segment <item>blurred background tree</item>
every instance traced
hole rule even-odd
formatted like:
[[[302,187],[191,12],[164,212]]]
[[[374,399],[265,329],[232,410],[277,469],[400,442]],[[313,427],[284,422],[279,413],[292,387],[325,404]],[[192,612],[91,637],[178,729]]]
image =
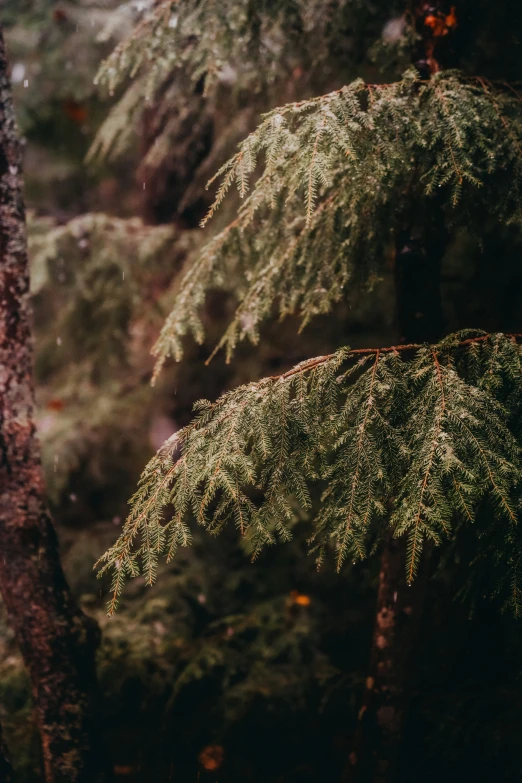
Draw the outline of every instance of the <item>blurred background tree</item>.
[[[246,44],[263,47],[263,67],[222,41],[219,67],[204,85],[204,71],[151,54],[157,66],[145,102],[137,80],[107,86],[104,102],[93,82],[100,62],[156,5],[144,2],[5,2],[0,11],[8,36],[17,109],[26,140],[26,198],[31,209],[30,238],[37,341],[38,424],[67,573],[82,606],[102,624],[104,639],[99,655],[99,675],[105,695],[104,728],[111,743],[116,779],[135,781],[163,780],[284,781],[338,780],[364,686],[378,568],[371,560],[337,575],[314,572],[299,524],[292,543],[252,564],[233,536],[199,540],[167,568],[153,591],[133,582],[115,619],[105,619],[106,596],[92,572],[92,563],[114,539],[143,464],[169,434],[189,421],[194,400],[285,369],[311,355],[327,353],[348,342],[353,347],[395,343],[399,335],[394,313],[392,269],[385,270],[370,300],[353,297],[298,335],[295,320],[266,328],[259,348],[240,347],[233,367],[218,356],[207,369],[203,365],[234,309],[232,296],[213,294],[204,311],[207,341],[202,347],[187,342],[184,364],[166,367],[154,390],[149,386],[153,363],[149,353],[174,298],[181,273],[213,231],[226,223],[236,206],[233,198],[213,228],[196,228],[212,197],[204,183],[257,123],[262,110],[335,89],[359,76],[375,82],[396,78],[410,61],[411,40],[405,35],[404,2],[309,2],[304,28],[299,16],[269,15],[277,5],[237,3],[239,18],[231,29],[241,31],[243,9],[269,20]],[[418,676],[399,769],[403,780],[520,779],[520,633],[489,598],[489,584],[476,585],[452,603],[465,566],[452,556],[429,585]],[[444,259],[443,284],[446,322],[495,326],[499,309],[507,320],[520,312],[520,273],[513,261],[518,249],[509,233],[491,229],[484,238],[485,250],[466,233],[456,236]],[[520,15],[516,2],[458,4],[458,37],[452,40],[467,68],[492,78],[519,79]],[[10,631],[4,623],[0,630],[0,717],[20,781],[39,781],[41,775],[28,686]],[[492,253],[499,272],[492,283],[487,269]],[[166,29],[176,31],[174,10]],[[210,37],[211,26],[195,30]]]

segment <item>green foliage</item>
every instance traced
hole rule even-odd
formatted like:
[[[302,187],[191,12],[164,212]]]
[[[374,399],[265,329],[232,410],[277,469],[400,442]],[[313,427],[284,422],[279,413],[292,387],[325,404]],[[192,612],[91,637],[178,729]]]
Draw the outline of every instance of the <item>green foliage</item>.
[[[118,95],[117,101],[102,125],[90,150],[90,160],[119,158],[132,143],[140,122],[150,116],[150,110],[165,118],[144,163],[160,164],[174,154],[186,133],[180,134],[180,127],[192,104],[204,93],[206,106],[198,112],[210,114],[215,122],[224,113],[223,123],[204,168],[207,179],[254,124],[252,114],[273,105],[274,96],[301,97],[330,89],[353,77],[354,62],[359,69],[393,11],[402,12],[401,2],[388,3],[382,8],[357,0],[254,2],[250,0],[226,0],[216,4],[213,0],[191,0],[181,3],[163,0],[156,3],[142,3],[139,22],[101,66],[96,81],[102,91]]]
[[[30,213],[28,224],[32,293],[36,339],[35,371],[38,382],[38,428],[42,443],[48,490],[54,502],[60,499],[70,487],[71,476],[83,470],[80,490],[76,484],[73,495],[81,495],[85,484],[98,484],[112,476],[111,481],[120,482],[125,462],[133,458],[132,473],[147,459],[147,433],[154,414],[163,405],[161,392],[154,397],[147,382],[152,366],[148,349],[165,315],[158,294],[166,289],[191,248],[192,235],[177,232],[170,226],[148,227],[138,219],[121,219],[96,213],[81,216],[59,226],[51,218],[38,218]]]
[[[103,725],[115,764],[132,768],[139,781],[168,779],[170,763],[176,763],[176,775],[186,781],[198,775],[178,772],[177,767],[187,755],[195,768],[199,752],[211,741],[222,743],[230,760],[240,758],[239,767],[266,747],[266,737],[278,737],[288,715],[292,715],[292,734],[300,750],[303,730],[307,725],[307,706],[311,700],[327,721],[333,690],[342,688],[344,712],[356,674],[334,664],[336,639],[347,634],[346,621],[334,623],[328,609],[336,600],[337,587],[327,573],[318,576],[306,569],[297,540],[287,551],[286,567],[265,573],[262,564],[237,569],[238,550],[228,541],[209,542],[206,536],[162,571],[162,579],[154,597],[136,579],[125,595],[125,610],[108,620],[91,567],[95,553],[112,540],[115,526],[111,522],[93,525],[84,530],[62,530],[62,554],[68,580],[82,608],[97,620],[103,632],[97,659],[98,676],[104,701]],[[0,698],[5,711],[2,722],[11,753],[17,760],[17,780],[24,783],[40,783],[38,737],[33,720],[30,688],[19,653],[0,606]],[[245,722],[256,739],[240,752],[234,737]],[[307,605],[298,605],[293,588],[306,590]],[[369,602],[373,593],[366,587]],[[187,717],[179,722],[180,711]],[[292,764],[286,757],[281,764]]]
[[[190,246],[190,238],[179,239],[171,226],[147,227],[138,219],[124,220],[101,214],[85,214],[62,225],[55,225],[51,219],[29,218],[29,245],[32,267],[32,291],[38,347],[35,372],[42,387],[40,393],[44,399],[57,398],[64,409],[58,417],[65,434],[69,428],[71,445],[78,447],[81,441],[71,418],[80,415],[85,428],[85,411],[89,411],[87,419],[94,428],[114,416],[113,405],[119,408],[121,391],[139,391],[140,378],[135,374],[147,372],[150,362],[142,360],[147,351],[147,338],[154,334],[161,317],[161,307],[143,309],[157,291],[165,287]],[[44,426],[44,441],[50,438],[56,456],[56,435],[63,443],[63,438],[52,427]]]
[[[128,359],[131,348],[131,326],[141,309],[153,280],[157,284],[168,281],[177,262],[190,245],[188,237],[179,242],[171,226],[145,226],[140,219],[120,219],[100,213],[88,213],[61,225],[54,225],[51,219],[35,219],[30,221],[29,247],[32,261],[32,292],[42,319],[51,317],[48,309],[52,309],[52,328],[41,345],[41,352],[50,354],[46,374],[60,359],[64,352],[91,378],[105,375]],[[45,296],[52,287],[53,300]]]
[[[244,535],[255,558],[265,545],[290,538],[300,508],[314,520],[309,542],[320,564],[333,547],[338,570],[346,560],[363,559],[390,532],[407,538],[407,581],[415,577],[424,542],[454,541],[465,524],[474,522],[486,554],[510,576],[507,601],[518,614],[520,545],[517,529],[522,473],[519,432],[521,351],[512,336],[476,333],[452,335],[437,345],[339,352],[305,362],[281,376],[239,387],[213,403],[200,401],[193,423],[174,434],[145,469],[120,538],[99,561],[102,573],[113,570],[111,613],[127,579],[143,572],[148,585],[155,580],[159,558],[190,543],[192,521],[217,534],[230,521]],[[432,211],[441,212],[448,230],[481,236],[485,219],[519,233],[522,220],[522,103],[515,87],[445,70],[424,81],[413,69],[391,84],[369,84],[360,79],[317,98],[297,101],[270,111],[216,175],[219,185],[208,221],[234,184],[243,200],[236,219],[204,248],[182,281],[173,309],[154,348],[157,374],[168,356],[180,360],[187,334],[201,343],[206,335],[200,310],[210,289],[231,290],[239,303],[232,321],[220,342],[229,359],[241,338],[257,342],[261,323],[273,315],[299,314],[304,325],[316,315],[327,313],[353,289],[370,288],[394,256],[398,234],[411,222],[427,223]],[[113,91],[125,76],[142,74],[133,86],[133,106],[144,92],[150,99],[165,76],[179,66],[196,82],[204,78],[207,94],[217,96],[217,84],[240,68],[242,86],[250,87],[253,67],[270,80],[270,63],[292,63],[292,30],[307,51],[307,29],[316,45],[316,66],[321,62],[344,13],[360,6],[332,2],[333,16],[323,15],[325,4],[188,3],[179,8],[163,2],[150,10],[127,42],[118,47],[98,76]],[[122,125],[99,139],[101,153],[107,153],[126,130]],[[287,47],[280,59],[269,50],[277,29],[285,30]],[[322,489],[319,509],[313,502],[315,483]]]
[[[126,16],[117,8],[119,0],[103,0],[86,3],[68,2],[58,4],[52,0],[38,0],[20,3],[16,0],[6,0],[2,3],[1,20],[6,30],[9,51],[15,77],[13,87],[18,118],[23,132],[37,136],[39,141],[49,133],[49,127],[62,115],[63,124],[70,134],[72,124],[64,115],[62,101],[72,100],[85,106],[95,95],[93,80],[100,60],[126,35],[131,34],[133,18],[129,7]]]
[[[345,58],[354,56],[347,43],[365,31],[369,21],[377,17],[377,10],[361,0],[293,0],[289,3],[284,0],[226,0],[218,4],[210,0],[187,0],[181,4],[167,0],[161,0],[144,8],[141,21],[130,36],[118,46],[101,67],[96,81],[112,92],[128,76],[133,77],[141,71],[146,74],[146,95],[151,97],[158,84],[167,75],[178,69],[188,73],[194,82],[204,79],[207,95],[220,83],[234,83],[239,80],[243,87],[259,89],[261,82],[269,83],[281,79],[283,69],[287,74],[296,63],[305,62],[311,70],[321,68],[333,56],[338,59],[337,67],[341,69]],[[400,3],[387,2],[385,20],[397,9],[402,10]]]
[[[217,534],[229,520],[249,540],[254,558],[265,545],[289,538],[296,518],[295,507],[311,508],[310,485],[321,481],[324,488],[310,541],[320,563],[333,544],[338,569],[347,558],[362,559],[387,529],[408,537],[407,579],[413,580],[425,540],[441,543],[464,523],[475,521],[478,507],[486,501],[504,533],[503,558],[514,579],[509,600],[519,612],[518,559],[510,532],[517,526],[522,469],[516,431],[520,408],[514,402],[522,366],[522,350],[511,337],[455,335],[432,347],[345,351],[305,362],[281,376],[246,385],[224,395],[215,403],[199,402],[195,421],[171,437],[145,470],[121,536],[101,559],[102,571],[114,570],[112,612],[127,578],[143,571],[149,585],[155,580],[159,556],[172,557],[179,546],[189,544],[191,519]]]
[[[359,80],[328,95],[272,110],[217,175],[222,180],[210,217],[234,183],[244,197],[260,158],[265,160],[263,170],[240,209],[236,220],[206,246],[182,283],[180,293],[155,347],[159,369],[167,356],[182,357],[182,339],[188,332],[201,342],[204,336],[199,310],[209,289],[232,287],[240,302],[236,314],[220,343],[230,355],[239,340],[246,336],[257,343],[260,323],[273,314],[274,303],[281,317],[297,312],[305,324],[315,315],[327,312],[357,283],[371,283],[389,258],[394,237],[415,205],[444,202],[449,225],[459,226],[480,235],[485,213],[504,224],[521,224],[522,155],[522,104],[512,90],[444,72],[424,83],[409,71],[401,82],[388,85],[368,85]]]

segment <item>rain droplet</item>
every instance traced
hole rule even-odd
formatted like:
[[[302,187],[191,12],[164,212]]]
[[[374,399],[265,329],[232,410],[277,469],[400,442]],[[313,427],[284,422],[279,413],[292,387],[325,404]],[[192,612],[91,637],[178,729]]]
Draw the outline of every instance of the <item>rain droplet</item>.
[[[25,76],[26,69],[24,63],[15,63],[12,69],[11,77],[13,84],[17,84],[23,81]]]
[[[389,20],[383,28],[382,35],[383,40],[389,43],[393,43],[399,41],[403,36],[406,25],[405,18],[401,16]]]

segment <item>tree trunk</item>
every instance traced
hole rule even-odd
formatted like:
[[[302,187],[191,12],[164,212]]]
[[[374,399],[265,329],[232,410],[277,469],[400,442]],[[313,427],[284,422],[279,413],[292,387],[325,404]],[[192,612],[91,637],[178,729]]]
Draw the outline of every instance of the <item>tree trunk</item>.
[[[377,603],[377,610],[373,634],[370,664],[361,708],[359,713],[353,751],[350,757],[347,779],[359,783],[390,783],[397,778],[397,765],[404,723],[407,714],[411,692],[414,652],[422,620],[423,606],[429,569],[429,556],[426,552],[421,565],[420,571],[411,587],[406,586],[405,575],[405,559],[406,551],[403,540],[390,537],[382,552]]]
[[[34,704],[41,737],[46,780],[50,783],[99,783],[108,779],[94,712],[95,676],[95,651],[99,638],[98,628],[75,605],[60,564],[57,540],[48,509],[41,467],[39,446],[35,431],[28,265],[24,208],[21,187],[21,149],[13,110],[4,40],[0,29],[0,553],[0,588],[7,611],[31,679]]]
[[[397,767],[404,723],[407,715],[415,673],[414,650],[419,636],[429,570],[431,547],[426,543],[419,573],[410,587],[405,580],[406,546],[404,538],[395,539],[391,532],[382,552],[377,603],[369,671],[346,776],[347,780],[359,783],[394,783],[397,777]],[[397,321],[402,343],[435,342],[443,331],[443,314],[440,291],[441,262],[447,240],[444,217],[439,206],[435,202],[429,215],[418,215],[414,223],[398,234],[396,241],[395,273]]]
[[[444,322],[440,290],[441,268],[442,257],[447,243],[447,236],[442,213],[439,207],[435,203],[433,213],[425,218],[425,222],[422,228],[413,225],[398,234],[396,244],[395,269],[396,314],[401,342],[408,343],[436,342],[442,334]]]

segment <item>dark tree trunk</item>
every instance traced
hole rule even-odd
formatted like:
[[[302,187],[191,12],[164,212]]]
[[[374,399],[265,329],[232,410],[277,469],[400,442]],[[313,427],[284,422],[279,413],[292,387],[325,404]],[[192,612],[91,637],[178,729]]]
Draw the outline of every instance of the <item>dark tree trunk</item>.
[[[405,559],[406,551],[403,540],[390,537],[384,547],[381,559],[376,616],[373,633],[370,663],[361,709],[359,713],[353,751],[349,759],[350,765],[346,779],[360,783],[391,783],[397,778],[397,765],[401,744],[403,728],[409,705],[414,668],[414,652],[420,629],[429,568],[429,554],[425,552],[420,571],[411,587],[407,586],[405,576]]]
[[[442,257],[447,243],[447,237],[442,213],[438,205],[434,203],[432,214],[418,220],[421,227],[413,225],[398,234],[396,242],[395,269],[396,315],[401,342],[409,343],[436,342],[442,334],[444,322],[440,290]]]
[[[404,539],[395,539],[391,533],[382,551],[377,603],[369,671],[351,754],[345,778],[356,783],[394,783],[398,778],[398,764],[403,730],[409,707],[415,676],[415,650],[421,627],[430,563],[431,544],[426,543],[419,573],[411,586],[406,583],[406,544]],[[404,219],[404,229],[397,234],[395,248],[396,321],[402,343],[434,343],[442,336],[444,321],[440,287],[442,258],[447,244],[447,232],[439,199],[435,198],[427,205],[413,195]],[[450,0],[435,0],[431,3],[413,0],[410,10],[419,37],[412,51],[412,63],[423,78],[428,78],[442,67],[457,66],[452,41],[455,21]],[[431,14],[444,24],[444,34],[437,37],[426,20]],[[406,190],[411,192],[416,183],[416,170]]]
[[[50,783],[97,783],[107,780],[93,707],[96,687],[95,668],[95,651],[98,641],[98,628],[75,605],[60,564],[57,540],[48,509],[41,467],[39,446],[35,431],[28,265],[23,197],[21,190],[21,149],[13,110],[4,40],[0,31],[0,588],[7,611],[31,679],[34,706],[40,731],[46,780]]]
[[[419,636],[430,563],[430,546],[426,543],[420,572],[410,587],[406,580],[406,544],[404,539],[394,539],[391,533],[382,551],[376,613],[369,670],[346,779],[360,783],[394,783],[397,778],[397,767],[404,723],[407,716],[415,674],[415,647]],[[443,314],[440,290],[441,264],[447,240],[443,213],[434,201],[430,214],[417,215],[415,222],[399,233],[396,239],[395,272],[397,321],[402,343],[433,342],[440,338],[443,328]]]

